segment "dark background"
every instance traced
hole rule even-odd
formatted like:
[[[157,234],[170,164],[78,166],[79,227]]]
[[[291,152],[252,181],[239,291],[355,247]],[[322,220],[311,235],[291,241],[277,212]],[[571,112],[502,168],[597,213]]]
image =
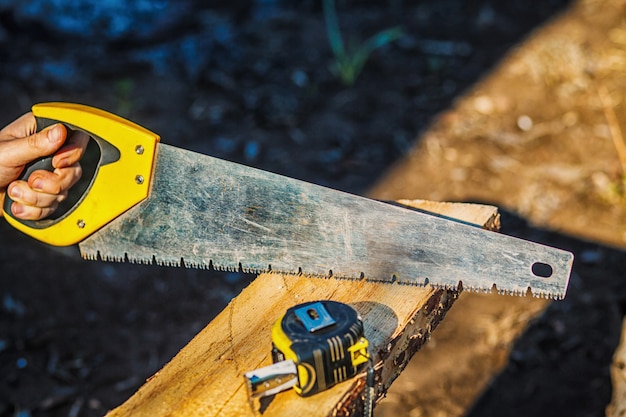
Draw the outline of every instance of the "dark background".
[[[373,52],[354,86],[344,86],[330,69],[333,63],[320,1],[156,1],[143,2],[103,1],[0,1],[0,124],[5,125],[41,101],[72,101],[100,107],[128,118],[160,134],[164,142],[350,192],[363,193],[395,161],[405,155],[435,115],[449,106],[459,94],[486,75],[512,47],[567,5],[567,1],[336,1],[343,38],[357,44],[383,29],[402,25],[403,37]],[[213,318],[252,277],[238,274],[144,266],[90,262],[30,240],[0,221],[0,416],[100,416],[126,399]],[[607,398],[608,363],[615,338],[602,349],[603,394],[591,408],[601,414]],[[509,221],[511,233],[532,235],[524,222]],[[514,396],[515,386],[504,391]]]

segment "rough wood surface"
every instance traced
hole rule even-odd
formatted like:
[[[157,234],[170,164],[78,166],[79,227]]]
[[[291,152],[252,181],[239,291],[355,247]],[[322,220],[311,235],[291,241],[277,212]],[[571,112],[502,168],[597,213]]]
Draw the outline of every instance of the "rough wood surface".
[[[128,416],[245,416],[249,415],[278,416],[299,414],[310,416],[359,415],[362,408],[362,396],[365,386],[363,374],[312,397],[302,399],[292,391],[282,393],[266,401],[250,404],[242,373],[271,363],[270,348],[271,326],[287,308],[299,303],[321,299],[330,299],[347,303],[356,309],[362,317],[376,367],[376,392],[378,397],[382,396],[404,368],[412,356],[429,338],[432,331],[442,319],[457,297],[457,292],[427,288],[356,281],[310,278],[292,275],[261,274],[160,371],[152,377],[125,403],[108,413],[107,417]],[[403,204],[492,228],[499,226],[499,216],[495,207],[469,204],[452,204],[402,200]]]

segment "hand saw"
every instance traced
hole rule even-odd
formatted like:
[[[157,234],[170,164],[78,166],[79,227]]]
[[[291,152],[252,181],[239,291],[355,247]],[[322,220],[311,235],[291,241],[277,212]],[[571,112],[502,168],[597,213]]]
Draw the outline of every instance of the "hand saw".
[[[495,286],[499,293],[525,295],[530,288],[534,296],[559,299],[565,296],[573,260],[571,253],[410,209],[334,190],[160,143],[158,135],[134,123],[99,109],[71,103],[42,103],[32,107],[39,129],[61,122],[71,129],[84,131],[93,139],[88,151],[94,161],[92,170],[84,167],[85,185],[73,187],[70,207],[59,208],[55,217],[37,221],[23,221],[11,216],[9,197],[5,199],[4,209],[8,223],[30,236],[52,245],[65,246],[77,244],[83,258],[261,273],[265,271],[368,280],[491,292]],[[36,169],[51,169],[49,157],[30,166],[23,175],[25,179]]]

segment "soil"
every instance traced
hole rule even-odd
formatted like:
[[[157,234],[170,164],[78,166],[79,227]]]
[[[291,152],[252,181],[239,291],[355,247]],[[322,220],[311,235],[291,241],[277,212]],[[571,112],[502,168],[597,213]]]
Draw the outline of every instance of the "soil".
[[[550,302],[486,295],[461,297],[428,346],[414,360],[377,408],[379,415],[503,415],[602,415],[611,397],[609,366],[619,339],[626,289],[623,283],[626,206],[622,167],[615,144],[624,121],[626,42],[623,1],[464,1],[411,2],[337,1],[342,34],[357,43],[382,30],[400,25],[404,36],[373,51],[354,85],[344,85],[331,69],[335,60],[329,47],[321,2],[240,2],[214,1],[210,8],[196,1],[177,2],[169,24],[135,25],[123,32],[111,32],[103,22],[76,30],[60,25],[64,21],[24,14],[17,2],[0,4],[0,124],[6,124],[40,101],[75,101],[118,113],[160,134],[164,142],[342,190],[388,199],[411,198],[492,203],[502,207],[502,232],[574,251],[575,267],[566,301]],[[34,242],[0,221],[0,416],[99,416],[124,401],[217,314],[254,276],[235,273],[84,261],[71,249],[56,249]]]

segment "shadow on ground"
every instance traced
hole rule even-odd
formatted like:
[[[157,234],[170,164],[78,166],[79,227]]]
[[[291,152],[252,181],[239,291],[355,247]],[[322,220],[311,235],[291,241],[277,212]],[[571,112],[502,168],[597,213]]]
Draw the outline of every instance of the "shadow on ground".
[[[602,415],[611,398],[610,368],[614,351],[620,339],[624,300],[626,300],[626,253],[622,250],[608,247],[549,232],[536,230],[524,225],[524,221],[507,214],[503,219],[503,232],[518,235],[571,251],[575,254],[575,263],[566,299],[552,303],[527,329],[514,343],[506,367],[491,383],[469,412],[467,417],[490,416],[541,416],[558,415],[579,416]]]

